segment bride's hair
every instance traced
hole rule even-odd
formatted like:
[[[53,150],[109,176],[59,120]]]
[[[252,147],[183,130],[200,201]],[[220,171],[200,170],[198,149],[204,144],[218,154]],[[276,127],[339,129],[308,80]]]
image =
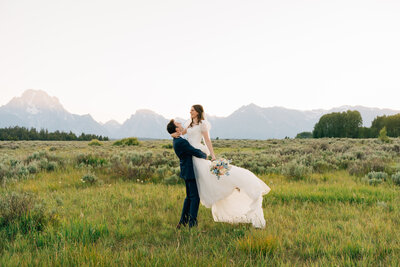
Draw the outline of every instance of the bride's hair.
[[[197,113],[198,113],[197,118],[199,124],[203,119],[204,121],[204,110],[202,106],[202,105],[197,104],[192,106]],[[189,126],[192,127],[194,122],[193,121],[193,117]]]

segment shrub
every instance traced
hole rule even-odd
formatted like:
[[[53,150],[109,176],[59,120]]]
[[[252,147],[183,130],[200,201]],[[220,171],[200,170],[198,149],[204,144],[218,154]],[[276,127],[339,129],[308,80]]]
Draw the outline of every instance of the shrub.
[[[126,178],[130,179],[135,180],[135,179],[148,180],[152,177],[153,177],[155,171],[155,167],[151,166],[135,166],[131,163],[129,163],[127,168],[126,177]]]
[[[183,183],[183,179],[182,179],[178,176],[175,174],[169,177],[164,179],[163,182],[165,184],[172,185],[176,184]]]
[[[131,152],[126,155],[126,160],[127,158],[128,163],[132,163],[134,165],[152,164],[152,159],[153,155],[152,151],[147,151],[143,153],[134,151],[135,152]]]
[[[54,171],[56,170],[58,166],[57,162],[51,161],[49,162],[48,163],[46,169],[48,171]]]
[[[39,161],[43,159],[48,159],[49,156],[47,152],[45,151],[37,151],[33,153],[27,157],[25,161],[28,163],[29,163],[36,160],[37,161]]]
[[[93,167],[102,166],[106,165],[107,164],[107,160],[97,155],[87,154],[79,154],[76,158],[77,164],[80,165],[80,164],[89,165]]]
[[[90,146],[102,146],[102,143],[97,139],[93,139],[87,144]]]
[[[0,182],[2,182],[6,180],[8,172],[8,168],[9,169],[7,165],[3,163],[0,162]]]
[[[377,185],[381,183],[386,180],[388,176],[386,173],[382,172],[370,172],[361,180],[364,182],[369,184],[370,185]]]
[[[45,170],[52,171],[56,170],[58,166],[60,166],[64,167],[65,165],[65,160],[53,154],[50,154],[45,151],[41,151],[37,152],[34,152],[34,153],[30,155],[24,160],[25,164],[30,164],[35,161],[35,166],[39,169]]]
[[[30,172],[23,162],[20,161],[10,157],[7,155],[5,155],[1,158],[0,156],[0,182],[4,184],[8,181],[11,180],[17,180],[27,178]]]
[[[168,167],[167,166],[163,166],[163,167],[156,168],[158,169],[156,170],[158,178],[162,179],[163,178],[165,177],[168,170]]]
[[[48,221],[47,218],[43,202],[36,199],[32,194],[28,193],[22,193],[13,192],[0,196],[0,229],[4,228],[8,228],[8,233],[14,234],[19,231],[23,233],[27,233],[31,231],[38,230],[43,230]]]
[[[126,138],[119,140],[116,141],[112,144],[115,146],[135,146],[139,145],[139,143],[138,139],[134,137],[129,137],[131,138]]]
[[[84,183],[92,185],[93,184],[97,183],[99,179],[97,178],[95,174],[92,173],[88,173],[82,177],[81,180]]]
[[[352,175],[361,176],[366,174],[370,172],[380,172],[384,171],[387,164],[383,158],[373,157],[375,158],[370,158],[366,160],[354,160],[350,165],[348,169],[349,173]]]
[[[47,158],[44,158],[39,161],[39,165],[40,169],[45,170],[47,169],[48,162]]]
[[[322,159],[321,160],[317,160],[312,163],[312,166],[314,171],[319,173],[323,173],[329,171],[338,169],[337,168],[337,166],[331,164]]]
[[[113,145],[114,146],[122,146],[123,145],[123,141],[122,140],[118,140],[114,142]]]
[[[38,172],[38,166],[37,162],[32,162],[28,165],[27,169],[28,168],[29,173],[34,174]]]
[[[392,180],[395,185],[399,185],[400,187],[400,172],[396,172],[398,173],[393,174],[391,177]]]
[[[374,178],[377,179],[383,180],[385,181],[387,179],[388,175],[384,172],[374,172],[374,171],[369,173],[365,176],[368,177],[370,179]]]
[[[161,147],[167,149],[172,149],[173,147],[173,145],[171,144],[166,144]]]
[[[26,178],[29,174],[29,170],[28,169],[24,164],[24,163],[20,161],[10,157],[8,155],[4,155],[4,157],[0,159],[0,182],[4,183],[9,179],[15,180],[22,179]]]
[[[180,167],[170,167],[170,171],[173,175],[174,174],[179,177],[180,173]]]
[[[24,165],[20,164],[17,166],[16,167],[18,177],[22,178],[26,178],[29,175],[29,171],[28,170]]]
[[[301,180],[311,173],[311,171],[310,167],[305,166],[302,164],[295,161],[293,161],[283,166],[282,173],[285,176],[294,180]]]
[[[139,142],[137,138],[131,137],[132,138],[127,138],[123,139],[125,145],[130,146],[134,146],[139,145]]]
[[[371,179],[366,178],[368,177],[364,177],[362,180],[362,182],[364,182],[370,185],[374,185],[375,186],[382,183],[382,180],[373,178]]]
[[[0,216],[2,225],[6,225],[12,222],[16,219],[27,213],[27,211],[33,208],[33,195],[26,193],[18,194],[20,193],[11,192],[11,193],[1,197],[0,200]]]

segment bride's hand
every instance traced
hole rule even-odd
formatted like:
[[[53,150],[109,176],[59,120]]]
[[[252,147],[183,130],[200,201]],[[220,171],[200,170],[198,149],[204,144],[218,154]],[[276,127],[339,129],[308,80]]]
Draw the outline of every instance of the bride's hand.
[[[180,133],[176,132],[170,135],[172,136],[170,137],[177,138],[180,136]]]
[[[216,159],[215,155],[213,155],[211,159],[211,161],[215,161]]]

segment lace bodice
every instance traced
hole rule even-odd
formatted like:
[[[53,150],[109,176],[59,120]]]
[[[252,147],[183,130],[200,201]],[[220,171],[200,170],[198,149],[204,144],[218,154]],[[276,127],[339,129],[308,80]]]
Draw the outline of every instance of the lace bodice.
[[[202,138],[202,134],[200,129],[200,125],[193,125],[193,127],[189,127],[187,130],[187,138],[190,144],[193,146],[196,144],[201,144]]]
[[[202,143],[203,137],[202,133],[204,132],[208,132],[210,128],[208,121],[203,120],[200,124],[196,125],[191,126],[193,127],[188,127],[190,123],[190,121],[189,121],[185,123],[185,127],[187,127],[187,139],[192,146],[200,149],[207,154],[209,154],[209,151],[207,147],[203,144]]]

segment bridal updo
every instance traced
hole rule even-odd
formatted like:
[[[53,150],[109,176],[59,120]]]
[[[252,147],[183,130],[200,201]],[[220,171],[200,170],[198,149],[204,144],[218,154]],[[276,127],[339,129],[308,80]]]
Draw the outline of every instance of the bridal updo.
[[[198,113],[197,116],[198,123],[201,123],[202,120],[204,120],[204,110],[202,106],[202,105],[197,104],[192,106],[194,110]],[[190,125],[188,126],[192,127],[194,122],[193,123],[193,119],[192,117]]]

